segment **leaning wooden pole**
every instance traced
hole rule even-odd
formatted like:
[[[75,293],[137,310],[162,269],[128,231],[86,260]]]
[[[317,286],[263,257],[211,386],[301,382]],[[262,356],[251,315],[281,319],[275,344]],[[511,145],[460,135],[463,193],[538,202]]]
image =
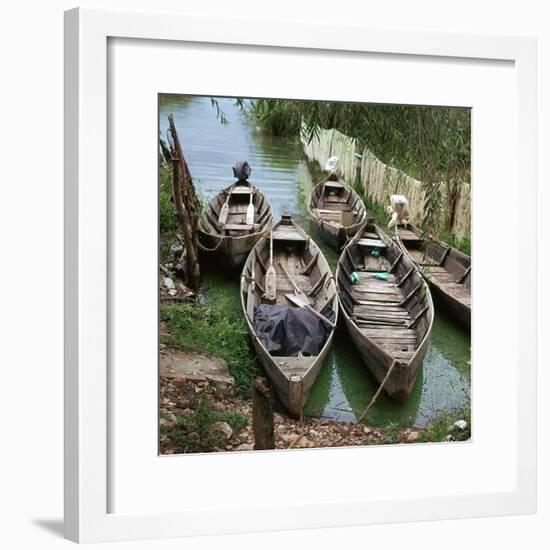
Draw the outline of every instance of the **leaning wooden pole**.
[[[183,153],[172,115],[168,115],[169,124],[168,135],[173,171],[172,177],[173,187],[173,197],[178,225],[182,238],[184,249],[184,255],[182,255],[183,271],[185,275],[185,284],[194,290],[198,290],[200,282],[200,268],[198,258],[197,228],[199,212],[199,202],[196,195],[190,172]]]
[[[273,396],[265,378],[257,377],[252,381],[253,409],[253,418],[254,446],[255,450],[274,449],[274,428],[273,405]]]

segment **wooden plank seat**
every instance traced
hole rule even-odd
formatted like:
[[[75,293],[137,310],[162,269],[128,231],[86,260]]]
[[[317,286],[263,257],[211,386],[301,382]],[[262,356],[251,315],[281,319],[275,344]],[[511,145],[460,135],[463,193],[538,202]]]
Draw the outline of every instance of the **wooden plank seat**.
[[[241,185],[233,187],[231,194],[234,195],[249,195],[249,194],[254,192],[251,187],[242,185]]]
[[[227,232],[228,231],[249,231],[253,229],[254,225],[245,224],[241,224],[229,223],[224,226],[224,230]]]
[[[421,241],[422,239],[414,232],[412,230],[406,229],[399,227],[398,230],[398,236],[399,236],[401,240],[408,241]]]
[[[273,231],[272,236],[273,234],[273,240],[284,241],[302,242],[306,242],[306,238],[301,234],[294,231],[287,231],[278,229],[278,230]]]
[[[310,366],[312,361],[312,357],[274,357],[275,360],[279,366],[282,372],[288,377],[295,375],[303,376],[308,370]]]
[[[358,246],[377,248],[382,248],[380,249],[387,248],[385,244],[382,240],[378,239],[366,238],[362,238],[357,241]]]
[[[325,188],[330,189],[344,189],[345,185],[338,181],[333,181],[327,180],[329,181],[325,181],[324,186]]]

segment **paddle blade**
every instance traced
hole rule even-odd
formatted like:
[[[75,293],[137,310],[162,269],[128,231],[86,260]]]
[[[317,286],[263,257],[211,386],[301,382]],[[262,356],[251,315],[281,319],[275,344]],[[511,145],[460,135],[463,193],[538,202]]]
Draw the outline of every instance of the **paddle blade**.
[[[251,201],[247,208],[246,217],[246,222],[249,226],[254,224],[254,206]]]
[[[304,307],[307,305],[309,305],[309,301],[305,295],[306,294],[291,293],[293,294],[289,293],[284,295],[286,296],[285,297],[292,303],[298,306],[299,307]]]
[[[221,208],[218,220],[219,224],[223,226],[226,224],[228,218],[229,212],[229,205],[226,203],[224,203]]]
[[[276,278],[276,272],[273,265],[270,265],[266,273],[265,278],[265,296],[268,301],[273,302],[276,300],[276,289],[277,285]]]

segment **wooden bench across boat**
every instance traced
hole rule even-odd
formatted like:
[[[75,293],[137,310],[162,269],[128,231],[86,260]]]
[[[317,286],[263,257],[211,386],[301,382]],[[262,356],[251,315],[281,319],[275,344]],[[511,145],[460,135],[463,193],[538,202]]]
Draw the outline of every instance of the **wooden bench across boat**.
[[[398,226],[397,233],[397,240],[403,250],[419,268],[429,284],[435,299],[443,306],[464,326],[469,329],[471,322],[471,258],[455,248],[435,239],[423,238],[421,230],[409,224],[408,227]]]
[[[316,185],[311,192],[308,206],[309,211],[320,231],[321,238],[336,250],[340,250],[348,238],[352,237],[366,220],[367,212],[363,202],[358,194],[342,179],[336,180],[326,180]]]
[[[253,247],[265,232],[270,230],[273,224],[273,214],[271,205],[266,197],[259,188],[246,181],[239,181],[219,192],[205,207],[198,223],[198,236],[199,248],[203,254],[220,260],[222,264],[230,268],[240,267]],[[247,223],[247,210],[249,206],[251,192],[254,211],[253,224]],[[230,210],[224,224],[220,220],[220,213],[226,201]]]
[[[392,368],[391,372],[384,385],[385,390],[394,401],[405,402],[411,393],[428,347],[433,321],[434,311],[429,288],[414,264],[398,245],[373,224],[368,224],[347,244],[340,257],[336,273],[338,293],[346,326],[365,363],[380,384]]]
[[[241,301],[251,339],[256,352],[280,399],[291,414],[296,417],[301,417],[312,386],[318,375],[332,343],[334,328],[329,326],[326,339],[319,354],[310,356],[279,356],[271,355],[259,337],[254,325],[256,309],[265,302],[266,286],[265,276],[270,264],[270,233],[268,232],[257,243],[248,256],[241,275]],[[338,305],[335,282],[326,259],[314,241],[288,216],[283,216],[280,222],[273,227],[273,265],[276,271],[276,295],[275,304],[295,307],[287,296],[295,292],[294,284],[306,295],[312,307],[324,316],[331,318],[331,323],[337,323]]]

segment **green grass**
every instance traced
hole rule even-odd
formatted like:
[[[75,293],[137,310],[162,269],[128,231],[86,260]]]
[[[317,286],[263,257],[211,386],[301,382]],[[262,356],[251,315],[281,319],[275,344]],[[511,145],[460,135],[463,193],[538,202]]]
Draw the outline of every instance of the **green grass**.
[[[454,441],[465,441],[471,438],[471,413],[470,408],[452,413],[443,413],[434,419],[426,426],[425,430],[419,432],[418,439],[415,441],[419,443],[436,442],[445,442],[448,435],[452,435]],[[373,440],[373,444],[396,444],[403,443],[403,426],[397,423],[392,422],[383,428],[383,439],[379,442]],[[453,425],[458,420],[465,420],[467,423],[467,428],[463,431]]]
[[[169,437],[172,443],[177,445],[180,451],[185,453],[208,452],[222,445],[224,440],[222,435],[211,428],[215,422],[227,422],[235,432],[247,425],[247,420],[246,416],[236,411],[227,412],[214,409],[210,401],[203,397],[199,402],[197,408],[185,416],[177,415],[175,425],[161,427],[161,433]]]
[[[233,285],[229,288],[216,280],[204,285],[201,295],[201,300],[176,304],[162,304],[160,310],[161,320],[167,323],[171,335],[162,338],[162,343],[185,351],[206,352],[220,357],[227,362],[231,374],[234,378],[236,391],[241,397],[250,397],[251,381],[259,372],[255,359],[250,350],[246,325],[239,302],[238,291],[236,293]]]
[[[443,413],[427,425],[426,431],[422,433],[419,439],[420,442],[440,442],[445,441],[447,435],[452,435],[455,441],[464,441],[470,439],[471,435],[471,411],[469,408],[464,410],[452,413]],[[458,420],[465,420],[467,423],[467,428],[463,431],[453,425]]]

